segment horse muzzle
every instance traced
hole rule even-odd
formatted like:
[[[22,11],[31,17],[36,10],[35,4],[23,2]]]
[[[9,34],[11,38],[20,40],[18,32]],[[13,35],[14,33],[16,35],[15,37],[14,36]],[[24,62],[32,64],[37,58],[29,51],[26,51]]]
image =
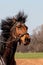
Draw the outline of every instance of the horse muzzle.
[[[30,36],[27,32],[26,34],[21,37],[21,41],[24,45],[28,45],[30,42],[31,41]]]

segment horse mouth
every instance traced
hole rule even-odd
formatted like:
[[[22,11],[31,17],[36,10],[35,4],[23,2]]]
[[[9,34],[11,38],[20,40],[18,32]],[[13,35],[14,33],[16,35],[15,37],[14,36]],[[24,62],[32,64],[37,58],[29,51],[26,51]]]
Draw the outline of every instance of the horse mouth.
[[[26,37],[24,44],[25,45],[31,44],[30,43],[31,40],[27,38]]]
[[[30,43],[30,39],[26,39],[24,43],[23,44],[25,45],[29,45]]]
[[[29,34],[27,34],[22,37],[21,38],[21,42],[25,45],[31,44],[30,43],[31,40]]]

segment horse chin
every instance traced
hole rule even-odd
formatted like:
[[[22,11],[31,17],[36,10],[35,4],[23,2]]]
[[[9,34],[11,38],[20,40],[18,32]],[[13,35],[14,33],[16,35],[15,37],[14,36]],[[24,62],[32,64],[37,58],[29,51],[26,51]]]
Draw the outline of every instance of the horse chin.
[[[24,44],[25,46],[30,44],[31,43],[25,42]]]

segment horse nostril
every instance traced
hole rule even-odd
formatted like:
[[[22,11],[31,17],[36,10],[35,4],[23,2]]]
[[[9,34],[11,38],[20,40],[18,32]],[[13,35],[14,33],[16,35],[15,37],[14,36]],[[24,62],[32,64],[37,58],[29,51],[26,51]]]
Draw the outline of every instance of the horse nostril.
[[[30,38],[28,39],[29,38],[25,38],[25,42],[30,42]]]
[[[32,40],[28,39],[29,42]]]

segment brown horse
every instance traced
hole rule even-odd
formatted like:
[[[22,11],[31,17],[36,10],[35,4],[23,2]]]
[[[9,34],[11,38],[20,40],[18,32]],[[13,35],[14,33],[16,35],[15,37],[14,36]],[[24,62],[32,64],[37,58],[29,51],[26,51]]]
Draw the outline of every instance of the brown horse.
[[[2,34],[1,34],[3,41],[1,42],[2,46],[0,47],[2,47],[0,55],[0,65],[2,64],[3,65],[16,65],[16,63],[14,57],[16,50],[18,42],[19,44],[23,44],[26,45],[30,43],[30,37],[28,33],[27,32],[28,28],[25,24],[25,23],[27,16],[23,15],[25,14],[21,12],[19,12],[17,16],[16,14],[16,17],[10,18],[5,19],[7,20],[2,20],[2,26],[1,24]]]

